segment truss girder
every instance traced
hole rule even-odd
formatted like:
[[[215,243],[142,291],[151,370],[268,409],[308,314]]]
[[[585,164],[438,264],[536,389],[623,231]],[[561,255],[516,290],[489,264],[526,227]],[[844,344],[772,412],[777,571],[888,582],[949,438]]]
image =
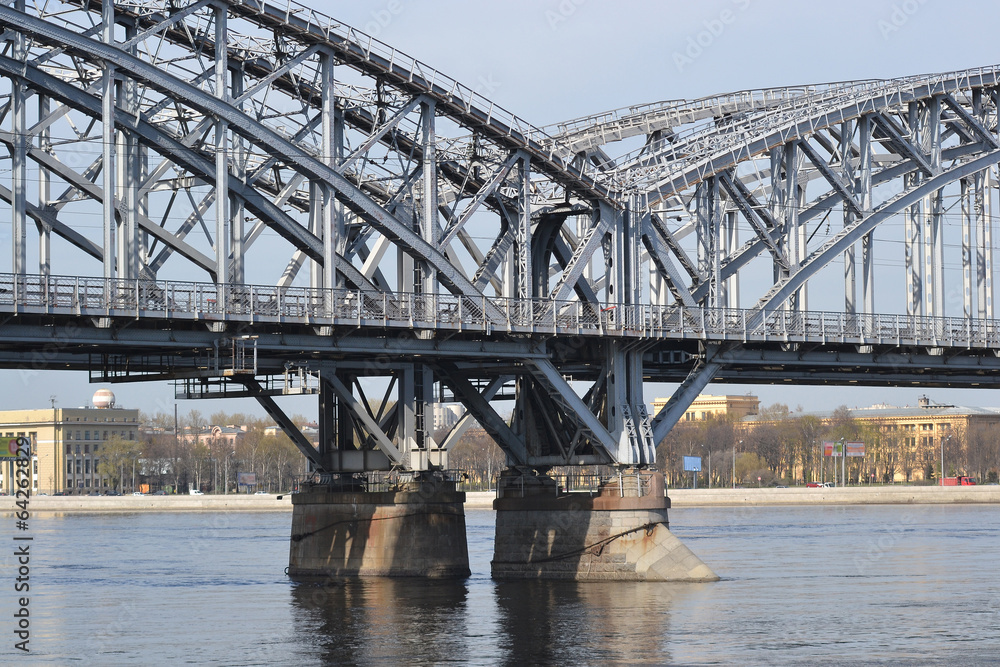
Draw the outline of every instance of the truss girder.
[[[864,377],[821,356],[834,345],[936,345],[961,357],[957,341],[988,348],[993,316],[992,214],[1000,146],[1000,67],[888,81],[873,80],[750,91],[629,107],[540,130],[438,72],[321,13],[248,0],[140,0],[54,0],[36,5],[0,3],[0,23],[9,46],[0,57],[0,74],[11,88],[0,114],[0,136],[10,168],[0,191],[11,210],[12,262],[0,299],[13,316],[63,323],[73,315],[90,324],[82,337],[103,348],[136,335],[143,345],[183,356],[235,329],[256,331],[267,372],[300,355],[339,358],[323,392],[342,417],[338,439],[360,435],[402,467],[446,461],[459,428],[438,447],[426,423],[437,389],[456,397],[502,446],[513,464],[539,467],[585,461],[644,466],[652,462],[649,433],[658,441],[713,378],[760,381],[774,364],[802,382]],[[89,302],[68,296],[68,283],[51,264],[63,239],[75,254],[98,259],[106,291]],[[187,267],[210,274],[196,312],[159,299],[164,274]],[[978,371],[955,363],[933,378],[919,371],[939,350],[894,369],[871,357],[879,382],[956,378],[972,383]],[[684,382],[652,426],[643,413],[642,380],[649,375]],[[400,397],[398,407],[372,414],[357,379],[359,374],[391,376]],[[646,366],[639,351],[658,343],[700,349],[694,369]],[[901,246],[907,294],[890,295],[882,278],[874,253],[894,243]],[[514,386],[523,415],[507,423],[490,403],[502,386]],[[835,313],[809,311],[842,261]],[[77,209],[101,210],[102,224],[92,240],[74,219]],[[962,297],[945,295],[950,256],[960,257]],[[252,258],[275,253],[275,275],[262,281]],[[243,293],[275,296],[226,311],[222,296],[240,298]],[[610,145],[640,135],[646,140],[636,152],[615,156]],[[28,270],[32,226],[37,230],[40,281]],[[72,366],[86,343],[61,346],[58,359]],[[281,300],[295,293],[303,299],[302,315]],[[594,382],[583,399],[574,392],[576,380]],[[75,146],[87,146],[79,163],[65,160]],[[366,370],[365,354],[388,358]],[[245,396],[272,392],[250,382]],[[29,186],[35,168],[40,175],[37,198]],[[772,346],[759,364],[754,345]],[[2,324],[1,341],[21,324]],[[949,215],[962,221],[946,237]],[[891,319],[856,320],[885,312]],[[905,215],[902,236],[892,225]]]
[[[30,16],[0,6],[0,25],[7,25],[38,40],[73,51],[83,58],[100,60],[166,94],[226,123],[231,130],[245,139],[271,151],[312,179],[330,184],[336,192],[338,198],[367,222],[415,256],[433,266],[446,286],[454,293],[469,296],[484,296],[475,286],[431,244],[394,216],[386,211],[333,167],[306,153],[286,139],[227,103],[186,82],[173,77],[156,67],[109,45],[94,41]],[[322,244],[315,239],[309,248],[322,258]],[[254,197],[248,193],[239,193],[248,201]],[[202,170],[210,174],[214,169],[206,165]],[[296,233],[302,239],[306,238],[304,230]]]

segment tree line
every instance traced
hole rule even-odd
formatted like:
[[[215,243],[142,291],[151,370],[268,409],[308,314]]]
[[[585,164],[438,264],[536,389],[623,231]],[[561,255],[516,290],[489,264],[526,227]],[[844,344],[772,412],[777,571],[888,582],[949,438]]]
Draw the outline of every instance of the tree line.
[[[743,422],[720,416],[702,421],[679,423],[657,447],[657,458],[670,484],[683,487],[693,483],[692,473],[683,471],[683,456],[702,457],[702,471],[697,476],[698,486],[801,484],[839,479],[843,468],[848,484],[930,481],[939,480],[941,473],[941,439],[944,439],[945,476],[968,475],[982,482],[996,482],[1000,465],[1000,423],[981,423],[967,427],[957,424],[944,433],[934,433],[931,444],[923,441],[928,436],[922,432],[894,429],[885,421],[855,419],[846,405],[839,407],[828,420],[791,412],[785,404],[775,404],[762,410],[756,422]],[[864,441],[866,448],[865,457],[827,457],[822,454],[823,441]]]
[[[231,493],[250,490],[281,492],[291,490],[297,478],[306,473],[305,459],[288,437],[282,433],[267,433],[266,429],[273,425],[270,421],[243,414],[214,413],[207,422],[199,411],[193,410],[178,421],[176,438],[174,431],[174,416],[161,413],[150,415],[140,414],[140,437],[135,441],[114,437],[103,446],[98,464],[98,472],[108,477],[109,487],[125,492],[140,490],[140,484],[147,484],[151,490],[167,489],[184,494],[192,488],[208,493]],[[208,424],[221,425],[239,425],[246,430],[233,442],[221,437],[211,437]],[[256,487],[238,488],[238,473],[255,473]],[[306,420],[296,416],[297,424]]]

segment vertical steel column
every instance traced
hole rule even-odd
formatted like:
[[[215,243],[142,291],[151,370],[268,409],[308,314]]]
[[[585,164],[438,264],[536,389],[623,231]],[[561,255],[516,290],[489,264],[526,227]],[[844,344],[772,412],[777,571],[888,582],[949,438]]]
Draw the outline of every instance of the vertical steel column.
[[[318,445],[319,459],[323,466],[329,469],[332,452],[337,449],[343,449],[343,445],[339,440],[337,434],[337,423],[335,417],[336,403],[336,395],[331,385],[325,381],[321,381],[319,385],[318,408],[318,432],[319,440]]]
[[[333,167],[342,159],[343,133],[343,124],[336,108],[334,58],[331,52],[325,51],[320,54],[322,107],[321,113],[322,139],[322,157],[325,163]],[[321,183],[322,236],[324,243],[324,270],[322,283],[325,288],[330,289],[338,286],[336,264],[344,242],[344,222],[334,195],[333,187],[328,183]]]
[[[769,202],[769,207],[772,218],[776,221],[784,220],[785,213],[788,202],[787,180],[784,175],[784,146],[776,146],[770,152],[771,191]],[[773,264],[773,280],[776,284],[788,276],[788,270],[781,265],[776,259]],[[787,256],[787,235],[783,229],[776,242],[776,246],[781,253]]]
[[[853,121],[848,120],[842,124],[840,142],[841,171],[842,179],[849,187],[856,182],[855,167],[852,154],[854,146],[853,137],[855,132]],[[856,247],[852,244],[844,254],[845,304],[845,312],[850,314],[857,313],[856,262]],[[846,229],[854,223],[856,215],[846,204],[843,208],[843,225]]]
[[[904,220],[904,258],[906,277],[907,315],[925,315],[923,274],[922,268],[923,242],[922,202],[917,202],[907,208]],[[910,102],[907,115],[911,141],[918,144],[921,133],[919,106],[917,102]],[[917,186],[921,179],[921,172],[916,168],[904,176],[904,188],[908,190]]]
[[[105,278],[114,278],[116,274],[116,232],[117,220],[116,215],[117,171],[115,149],[115,127],[114,116],[116,100],[116,77],[114,64],[104,62],[102,85],[102,152],[103,208],[103,272]],[[102,0],[102,38],[105,44],[115,45],[115,16],[113,0]]]
[[[242,200],[234,198],[230,201],[230,240],[231,254],[229,274],[234,283],[241,284],[246,281],[245,250],[245,212]],[[242,182],[246,176],[246,164],[247,154],[245,140],[234,132],[230,139],[231,151],[231,171],[234,177]],[[237,100],[243,95],[245,86],[245,74],[244,65],[241,61],[238,66],[229,68],[228,75],[231,79],[230,88],[230,100]],[[243,111],[243,103],[236,104],[239,110]]]
[[[942,192],[939,190],[923,198],[924,230],[924,252],[925,310],[927,315],[940,317],[945,315],[944,308],[942,200]],[[933,98],[923,105],[920,121],[922,126],[921,149],[928,157],[932,171],[938,173],[941,167],[941,147],[940,134],[941,106],[939,98]]]
[[[789,263],[792,267],[793,272],[797,271],[804,257],[802,246],[805,239],[800,236],[799,214],[801,195],[798,178],[800,165],[800,152],[795,142],[790,142],[784,148],[784,206],[783,216],[778,219],[783,220],[783,230]],[[786,305],[786,309],[792,311],[799,311],[805,308],[805,300],[806,288],[804,284],[791,296]]]
[[[969,179],[963,177],[960,181],[960,201],[962,236],[962,264],[963,286],[963,317],[971,318],[976,308],[973,302],[972,279],[973,270],[972,259],[973,232],[972,213],[970,202],[970,192]]]
[[[854,183],[853,191],[864,215],[868,215],[872,206],[872,161],[871,120],[870,116],[863,116],[858,120],[859,146],[859,162],[857,172],[857,179]],[[874,230],[864,236],[862,240],[862,278],[863,308],[864,312],[870,314],[874,313],[875,278],[874,265]]]
[[[697,184],[694,199],[697,248],[697,268],[700,280],[708,283],[709,288],[704,303],[709,307],[716,307],[718,303],[717,283],[713,283],[713,278],[716,274],[718,233],[716,223],[718,222],[716,212],[719,194],[717,178],[711,177]]]
[[[991,203],[992,199],[992,167],[973,175],[973,211],[976,218],[975,249],[978,316],[983,319],[993,319],[993,263]],[[991,126],[990,112],[984,101],[981,89],[974,89],[973,94],[973,111],[975,115],[986,128]],[[998,100],[993,96],[994,110],[1000,109],[997,104]]]
[[[627,278],[629,285],[626,301],[631,304],[640,304],[644,302],[643,295],[642,267],[643,257],[643,244],[641,240],[642,230],[642,215],[638,198],[633,196],[628,198],[627,202],[628,210],[624,216],[625,250],[628,254]]]
[[[435,124],[436,104],[430,100],[423,100],[421,106],[422,141],[421,146],[423,154],[422,167],[422,203],[420,219],[422,237],[433,247],[437,247],[440,233],[438,218],[438,193]],[[418,261],[418,267],[420,278],[419,292],[428,295],[436,294],[437,275],[427,261]]]
[[[532,298],[534,281],[531,252],[531,203],[530,180],[530,156],[524,153],[518,163],[516,174],[518,184],[517,207],[518,222],[516,234],[517,272],[517,289],[516,294],[518,299],[527,300]]]
[[[119,278],[130,279],[137,277],[139,268],[138,230],[139,192],[139,145],[134,135],[127,131],[117,131],[116,136],[117,152],[118,158],[116,183],[118,187],[119,218],[117,245],[117,270]],[[138,117],[138,84],[132,77],[126,77],[121,83],[121,94],[116,106],[131,117]],[[139,32],[133,22],[124,25],[126,42]],[[137,47],[133,46],[127,50],[131,55],[135,55]]]
[[[739,218],[737,211],[728,211],[726,214],[726,247],[724,254],[727,258],[740,247],[738,222]],[[737,270],[726,281],[723,287],[725,289],[724,298],[725,307],[737,310],[740,306],[740,274]]]
[[[720,191],[720,185],[718,177],[712,177],[710,187],[711,232],[710,253],[710,283],[711,303],[715,308],[724,307],[721,280],[721,245],[723,237],[722,226],[724,211]]]
[[[973,193],[974,201],[973,208],[977,221],[976,277],[978,296],[978,314],[980,318],[989,319],[994,318],[993,299],[993,261],[991,199],[992,186],[991,181],[992,168],[978,172],[973,175]]]
[[[51,273],[51,229],[39,224],[39,273],[47,279]],[[38,196],[39,208],[44,210],[49,204],[51,197],[51,182],[49,173],[47,169],[40,167],[38,171]],[[38,135],[38,149],[44,152],[50,152],[50,127],[49,123],[43,123]],[[38,97],[38,112],[40,121],[48,117],[50,113],[50,97],[41,93]]]
[[[220,118],[215,121],[215,152],[216,186],[215,209],[216,228],[215,249],[217,283],[221,288],[229,283],[230,204],[228,122]],[[228,7],[222,4],[214,5],[215,55],[214,88],[217,97],[224,101],[228,101],[228,56],[227,52],[228,30]],[[227,306],[223,302],[225,292],[221,289],[218,304],[221,309]]]
[[[27,96],[23,84],[16,78],[11,78],[12,130],[13,139],[12,156],[12,200],[11,204],[12,226],[12,272],[16,275],[24,275],[27,271],[26,233],[27,213],[27,129],[26,112]],[[13,58],[20,63],[27,60],[27,44],[25,36],[16,29],[13,33]],[[25,12],[25,0],[16,0],[15,10]],[[19,281],[14,280],[15,299],[20,288]]]

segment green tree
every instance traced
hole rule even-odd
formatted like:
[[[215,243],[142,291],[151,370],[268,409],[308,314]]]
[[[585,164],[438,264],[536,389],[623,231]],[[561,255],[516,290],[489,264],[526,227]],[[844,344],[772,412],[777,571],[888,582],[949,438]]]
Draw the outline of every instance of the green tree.
[[[124,479],[131,479],[132,471],[139,467],[139,460],[142,455],[142,444],[138,441],[126,440],[117,435],[110,438],[102,447],[97,466],[99,474],[108,476],[109,485],[124,493]]]

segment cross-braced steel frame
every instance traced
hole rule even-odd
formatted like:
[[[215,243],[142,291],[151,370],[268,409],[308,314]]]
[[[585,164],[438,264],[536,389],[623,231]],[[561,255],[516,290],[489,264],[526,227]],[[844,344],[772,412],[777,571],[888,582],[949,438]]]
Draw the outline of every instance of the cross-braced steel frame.
[[[754,91],[631,107],[538,129],[454,80],[363,33],[301,5],[250,0],[65,0],[31,4],[18,0],[1,4],[0,103],[0,198],[10,210],[11,261],[0,282],[0,364],[23,365],[25,352],[56,368],[90,368],[104,381],[175,379],[183,396],[254,396],[321,471],[446,467],[448,451],[474,418],[498,441],[512,466],[654,463],[654,447],[711,380],[995,385],[1000,331],[993,318],[992,212],[1000,150],[997,116],[1000,69]],[[286,393],[316,393],[319,403],[321,446],[312,447],[272,398]],[[642,389],[645,380],[678,381],[679,388],[659,415],[647,416]],[[459,401],[467,412],[451,430],[434,431],[434,405]],[[370,396],[370,377],[382,377],[380,396]],[[496,410],[503,400],[513,401],[510,420]]]

